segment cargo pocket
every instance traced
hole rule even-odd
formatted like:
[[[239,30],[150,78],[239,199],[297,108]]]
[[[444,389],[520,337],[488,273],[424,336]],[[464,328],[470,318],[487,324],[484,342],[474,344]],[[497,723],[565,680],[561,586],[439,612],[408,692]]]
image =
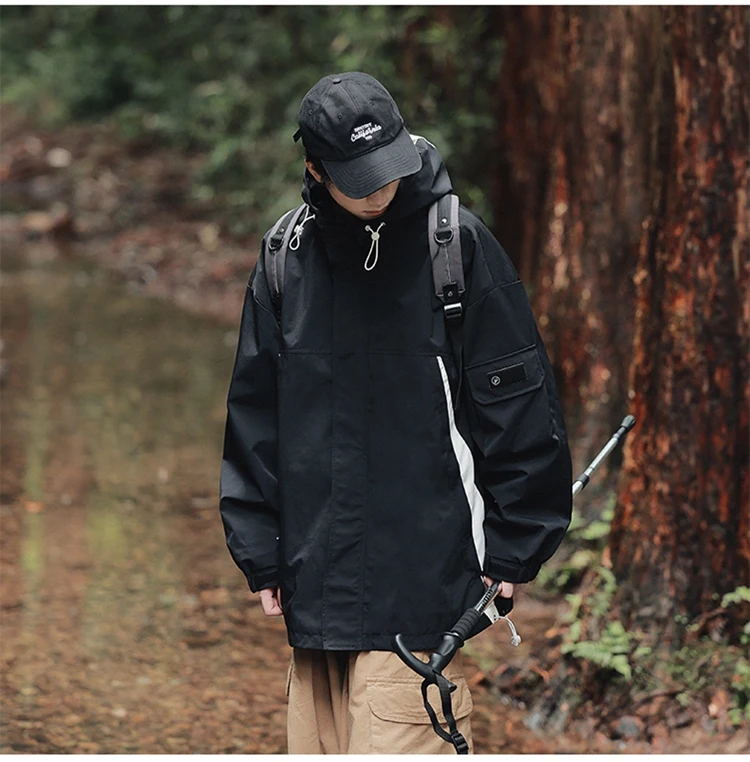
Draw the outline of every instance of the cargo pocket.
[[[369,676],[367,680],[367,699],[371,714],[371,753],[390,754],[420,753],[429,754],[456,754],[453,745],[443,740],[435,733],[424,705],[421,690],[422,679],[418,677],[385,677]],[[473,751],[470,721],[470,714],[473,708],[473,702],[465,677],[447,674],[448,678],[458,686],[451,695],[453,712],[459,732],[463,734]],[[428,697],[444,730],[449,731],[442,712],[439,692],[436,686],[432,685],[428,687]]]

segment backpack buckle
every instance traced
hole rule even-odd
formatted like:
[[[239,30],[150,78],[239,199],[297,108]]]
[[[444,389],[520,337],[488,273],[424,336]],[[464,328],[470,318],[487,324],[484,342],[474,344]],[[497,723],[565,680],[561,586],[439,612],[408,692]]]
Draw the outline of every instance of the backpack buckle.
[[[445,318],[449,320],[461,319],[463,312],[463,308],[460,302],[456,303],[450,303],[444,305],[444,310]]]
[[[460,299],[460,297],[457,283],[449,283],[444,286],[443,294],[444,306],[444,311],[446,319],[460,319],[463,314],[463,308]]]

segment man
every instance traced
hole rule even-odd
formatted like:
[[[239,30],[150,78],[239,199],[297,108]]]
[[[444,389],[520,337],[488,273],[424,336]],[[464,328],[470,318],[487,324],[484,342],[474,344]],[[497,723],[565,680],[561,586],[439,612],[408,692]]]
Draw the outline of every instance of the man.
[[[250,277],[229,396],[221,482],[221,512],[230,552],[269,616],[284,615],[292,653],[288,684],[289,753],[455,753],[432,729],[420,695],[420,681],[391,650],[396,632],[423,659],[493,579],[502,582],[500,594],[511,598],[515,585],[532,580],[558,547],[570,522],[572,474],[566,435],[552,372],[522,284],[508,256],[479,218],[461,206],[459,218],[466,287],[463,297],[463,372],[454,361],[442,305],[435,295],[426,216],[432,203],[453,190],[436,146],[408,132],[396,104],[383,86],[367,74],[352,72],[324,77],[303,98],[297,119],[307,157],[302,196],[308,205],[287,250],[281,309],[272,297],[278,264],[265,236],[261,254]],[[470,742],[471,701],[458,653],[444,674],[459,686],[452,699],[459,729]]]

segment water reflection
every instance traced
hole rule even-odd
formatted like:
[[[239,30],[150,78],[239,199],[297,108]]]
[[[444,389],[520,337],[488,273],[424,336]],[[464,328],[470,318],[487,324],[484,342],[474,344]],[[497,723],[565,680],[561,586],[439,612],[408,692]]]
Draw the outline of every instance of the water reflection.
[[[226,551],[216,500],[227,385],[235,349],[224,327],[156,300],[140,298],[87,272],[51,267],[2,274],[4,355],[11,368],[3,389],[2,608],[3,723],[1,752],[247,752],[284,750],[284,682],[287,651],[282,622],[265,620]]]

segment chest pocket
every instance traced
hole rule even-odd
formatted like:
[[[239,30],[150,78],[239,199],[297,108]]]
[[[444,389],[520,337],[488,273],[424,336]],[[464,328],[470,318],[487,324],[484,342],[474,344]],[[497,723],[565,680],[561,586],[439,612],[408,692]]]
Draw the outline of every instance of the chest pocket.
[[[544,369],[536,346],[532,345],[513,353],[467,367],[466,372],[474,401],[481,405],[488,405],[520,396],[540,388],[544,382]]]

